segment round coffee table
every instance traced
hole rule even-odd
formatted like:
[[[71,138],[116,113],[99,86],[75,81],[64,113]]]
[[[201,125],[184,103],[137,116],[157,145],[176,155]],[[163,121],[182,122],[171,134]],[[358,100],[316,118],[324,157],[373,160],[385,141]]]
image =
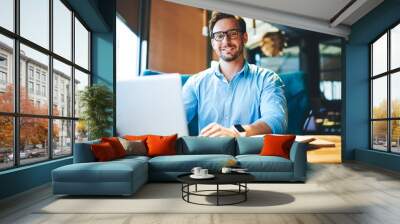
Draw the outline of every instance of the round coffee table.
[[[213,174],[215,177],[211,179],[194,179],[190,177],[191,173],[186,174],[178,175],[177,180],[182,183],[182,199],[187,202],[190,203],[202,205],[217,205],[217,206],[238,204],[247,200],[247,193],[249,190],[246,184],[255,180],[255,178],[253,175],[246,173],[231,173],[225,174],[219,173]],[[206,204],[194,202],[190,200],[190,196],[216,197],[216,204]],[[231,197],[234,196],[240,196],[239,200],[229,203],[221,203],[221,197]],[[198,190],[196,185],[213,185],[217,186],[215,190]],[[220,189],[220,185],[234,185],[238,186],[237,190],[228,190]],[[194,191],[190,191],[190,186],[194,186],[192,185],[196,186]],[[214,192],[216,194],[205,194],[210,192]]]

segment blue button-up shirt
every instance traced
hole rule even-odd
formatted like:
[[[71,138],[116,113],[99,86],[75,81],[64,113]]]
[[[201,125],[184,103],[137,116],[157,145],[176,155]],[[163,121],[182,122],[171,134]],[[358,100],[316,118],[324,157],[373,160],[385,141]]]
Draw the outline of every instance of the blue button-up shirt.
[[[219,65],[215,65],[208,69],[190,77],[183,87],[183,98],[188,123],[198,114],[198,124],[199,132],[210,123],[215,122],[225,127],[231,127],[235,124],[245,125],[260,121],[264,122],[271,128],[273,133],[285,133],[287,126],[287,105],[284,93],[284,86],[282,81],[277,74],[270,70],[253,65],[246,62],[241,70],[237,73],[229,83],[219,69]]]

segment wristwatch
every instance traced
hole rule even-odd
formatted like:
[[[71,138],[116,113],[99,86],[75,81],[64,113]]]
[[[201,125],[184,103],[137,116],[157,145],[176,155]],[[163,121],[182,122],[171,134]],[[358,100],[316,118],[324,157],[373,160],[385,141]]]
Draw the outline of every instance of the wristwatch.
[[[245,137],[246,135],[246,131],[243,126],[239,124],[235,124],[234,126],[233,124],[233,128],[238,132],[241,137]]]

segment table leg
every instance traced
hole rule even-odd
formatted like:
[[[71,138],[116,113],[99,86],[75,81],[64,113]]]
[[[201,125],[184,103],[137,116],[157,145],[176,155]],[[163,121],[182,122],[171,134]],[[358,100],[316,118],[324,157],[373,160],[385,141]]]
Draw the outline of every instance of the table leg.
[[[217,206],[219,206],[219,184],[217,184]]]
[[[188,190],[187,197],[187,201],[190,202],[189,198],[190,192],[190,184],[188,184],[187,187],[187,192]]]
[[[247,191],[248,193],[247,185],[247,181],[245,184],[245,201],[247,201]]]
[[[182,199],[184,199],[184,185],[182,182],[181,189]]]

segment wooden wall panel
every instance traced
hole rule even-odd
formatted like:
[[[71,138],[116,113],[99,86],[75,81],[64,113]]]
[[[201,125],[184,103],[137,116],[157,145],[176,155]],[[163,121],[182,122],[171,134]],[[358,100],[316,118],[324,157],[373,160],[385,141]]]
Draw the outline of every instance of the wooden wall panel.
[[[186,74],[194,74],[207,68],[207,38],[201,35],[203,23],[203,10],[191,7],[168,2],[161,0],[152,0],[151,5],[150,30],[149,33],[149,42],[148,65],[149,69],[167,72],[176,72]]]
[[[139,18],[138,20],[139,14],[138,16],[139,8],[139,0],[118,0],[116,1],[117,13],[120,14],[127,23],[130,28],[134,33],[138,35],[139,25]]]

